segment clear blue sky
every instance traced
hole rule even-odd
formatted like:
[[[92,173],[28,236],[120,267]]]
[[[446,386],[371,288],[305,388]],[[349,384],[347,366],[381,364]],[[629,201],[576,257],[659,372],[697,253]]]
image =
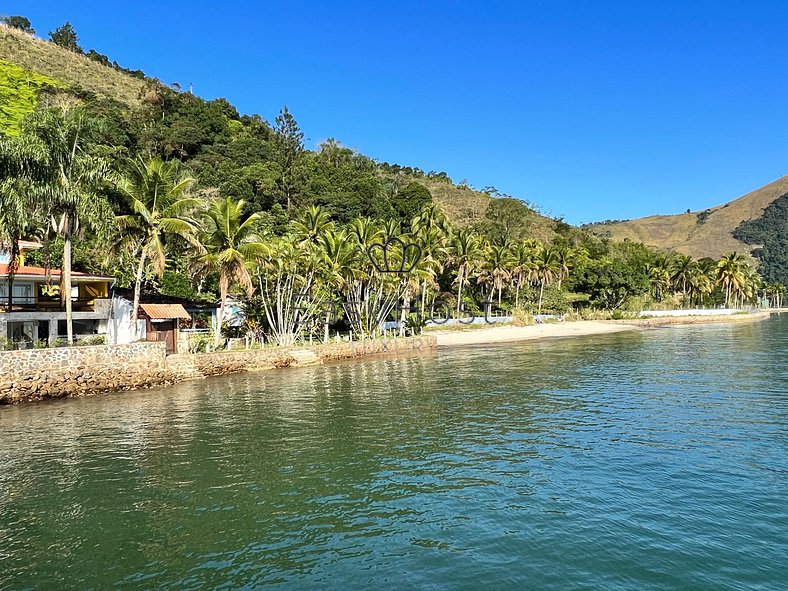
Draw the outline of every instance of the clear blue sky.
[[[256,112],[272,121],[283,104],[290,107],[313,146],[330,136],[376,159],[448,172],[455,181],[465,180],[478,187],[489,185],[532,202],[572,223],[701,209],[730,200],[788,172],[788,1],[688,1],[390,2],[234,2],[200,1],[70,2],[4,1],[0,11],[29,17],[40,36],[70,19],[85,49],[94,48],[129,68],[139,68],[167,83],[193,84],[196,93],[206,98],[226,97],[244,113]]]

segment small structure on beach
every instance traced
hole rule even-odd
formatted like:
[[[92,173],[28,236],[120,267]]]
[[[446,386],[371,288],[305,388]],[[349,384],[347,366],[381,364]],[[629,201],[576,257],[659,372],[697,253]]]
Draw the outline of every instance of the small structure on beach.
[[[180,323],[183,320],[192,321],[191,316],[181,304],[140,304],[139,317],[145,320],[146,326],[146,340],[150,342],[166,342],[167,354],[178,353],[179,349]]]

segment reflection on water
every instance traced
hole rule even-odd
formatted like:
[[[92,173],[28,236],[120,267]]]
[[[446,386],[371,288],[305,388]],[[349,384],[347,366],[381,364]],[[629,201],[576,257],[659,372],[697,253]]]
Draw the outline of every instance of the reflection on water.
[[[788,373],[788,320],[776,319],[751,325],[692,327],[559,341],[441,351],[434,356],[388,358],[206,380],[163,389],[0,409],[0,589],[211,588],[481,588],[777,588],[788,579],[785,492],[788,481]]]

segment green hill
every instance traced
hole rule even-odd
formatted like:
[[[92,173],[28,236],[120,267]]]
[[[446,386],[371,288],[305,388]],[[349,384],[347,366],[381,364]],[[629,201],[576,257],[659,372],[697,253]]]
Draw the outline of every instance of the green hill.
[[[113,140],[117,145],[130,142],[127,136],[134,134],[153,144],[168,157],[176,157],[188,162],[205,186],[216,186],[243,197],[255,185],[263,186],[269,181],[260,178],[261,168],[244,157],[222,163],[218,161],[234,151],[226,142],[265,141],[266,133],[258,129],[242,132],[236,122],[242,119],[226,100],[204,101],[190,94],[178,92],[136,72],[132,75],[117,66],[113,67],[105,56],[91,52],[103,59],[103,63],[16,29],[0,24],[0,95],[5,106],[0,109],[0,129],[12,133],[23,117],[35,108],[38,100],[48,91],[58,90],[124,105],[127,112],[125,121],[111,121],[109,127],[118,132]],[[490,205],[496,198],[487,193],[452,183],[445,174],[435,178],[420,172],[405,177],[428,188],[433,198],[442,208],[453,223],[460,225],[480,223],[497,214],[490,211]],[[556,221],[541,215],[523,204],[513,213],[528,226],[529,235],[550,242],[556,235]],[[163,124],[161,130],[127,131],[135,125],[133,113],[145,111],[149,114],[152,108],[159,109]],[[390,171],[381,165],[378,174],[384,180],[391,177]],[[245,153],[258,152],[264,157],[267,149],[258,145]],[[119,151],[135,149],[130,145],[119,146]],[[223,177],[215,172],[225,166]],[[108,108],[102,105],[100,112],[105,115]]]
[[[10,62],[28,70],[57,81],[68,88],[90,92],[102,97],[113,99],[129,105],[137,105],[145,80],[133,77],[110,66],[104,65],[85,56],[68,50],[11,27],[0,25],[0,59]]]

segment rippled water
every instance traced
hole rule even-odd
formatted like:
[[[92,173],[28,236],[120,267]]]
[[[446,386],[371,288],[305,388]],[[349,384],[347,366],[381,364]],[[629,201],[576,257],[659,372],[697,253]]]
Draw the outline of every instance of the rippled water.
[[[460,349],[425,357],[389,358],[202,381],[161,389],[0,409],[0,589],[234,589],[259,587],[341,589],[786,589],[788,574],[788,317],[753,324],[688,327],[550,342]]]

